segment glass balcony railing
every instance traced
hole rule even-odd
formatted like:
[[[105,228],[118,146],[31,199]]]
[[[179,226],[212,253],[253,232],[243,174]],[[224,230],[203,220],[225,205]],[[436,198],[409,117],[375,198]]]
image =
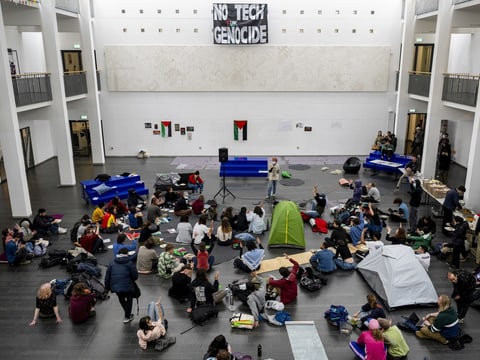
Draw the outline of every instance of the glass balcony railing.
[[[429,97],[430,83],[431,73],[417,72],[410,72],[409,75],[408,94],[418,95],[420,96]]]
[[[68,97],[85,94],[89,93],[88,92],[86,77],[86,72],[82,71],[75,72],[64,72],[64,77],[65,96]]]
[[[416,15],[419,15],[438,10],[439,4],[439,0],[417,0],[416,3],[416,7],[415,11]]]
[[[56,0],[55,3],[55,8],[71,12],[77,14],[79,13],[79,4],[78,0]]]
[[[442,95],[442,100],[475,107],[477,103],[480,76],[478,76],[467,74],[444,74],[443,90]]]
[[[13,75],[12,79],[15,101],[17,107],[39,103],[52,100],[52,95],[50,77],[50,73],[24,73],[26,74]]]

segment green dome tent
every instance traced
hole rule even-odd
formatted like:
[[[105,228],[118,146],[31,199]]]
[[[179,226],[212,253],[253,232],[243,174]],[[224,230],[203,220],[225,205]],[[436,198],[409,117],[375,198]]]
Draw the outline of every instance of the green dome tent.
[[[296,204],[291,201],[281,201],[274,207],[268,245],[269,248],[282,247],[302,249],[305,249],[304,224],[299,210]]]

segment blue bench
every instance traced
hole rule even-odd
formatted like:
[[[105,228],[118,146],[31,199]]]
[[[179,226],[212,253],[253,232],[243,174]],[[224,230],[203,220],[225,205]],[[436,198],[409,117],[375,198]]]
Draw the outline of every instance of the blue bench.
[[[101,202],[107,203],[117,195],[120,199],[126,199],[128,196],[128,190],[132,188],[140,195],[148,195],[149,192],[139,175],[129,176],[124,176],[116,175],[109,178],[111,179],[103,183],[96,180],[89,180],[81,181],[80,184],[82,187],[82,198],[88,203],[95,205]],[[100,193],[93,189],[102,184],[105,184],[109,189],[101,193]]]
[[[375,172],[382,171],[393,173],[397,176],[402,171],[399,169],[405,168],[406,164],[407,164],[411,161],[411,157],[409,156],[397,154],[393,154],[389,160],[383,160],[382,156],[380,151],[372,151],[363,163],[363,167],[366,168],[373,169]]]
[[[220,177],[266,177],[268,174],[268,160],[264,158],[234,157],[233,158],[229,158],[229,160],[221,163],[219,173]]]

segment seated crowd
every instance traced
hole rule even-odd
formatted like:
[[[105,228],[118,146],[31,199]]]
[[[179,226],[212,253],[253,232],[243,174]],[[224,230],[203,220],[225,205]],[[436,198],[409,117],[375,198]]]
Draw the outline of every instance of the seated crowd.
[[[205,304],[215,305],[231,294],[231,290],[219,287],[220,272],[212,272],[215,259],[213,252],[216,246],[230,246],[239,249],[239,256],[233,260],[233,268],[249,274],[244,301],[254,317],[254,327],[259,327],[261,319],[266,319],[266,293],[277,295],[279,301],[285,305],[293,302],[297,298],[299,264],[295,259],[284,254],[292,266],[279,268],[280,279],[271,276],[267,281],[257,274],[265,254],[259,235],[266,231],[265,211],[261,203],[249,211],[243,206],[237,213],[231,206],[223,209],[219,225],[215,228],[213,219],[208,219],[207,210],[209,206],[201,193],[192,203],[188,192],[180,194],[170,189],[164,194],[158,192],[151,198],[148,207],[146,200],[129,192],[128,207],[116,197],[106,205],[100,202],[90,217],[85,214],[76,226],[73,241],[89,253],[96,254],[108,251],[102,234],[115,234],[117,240],[112,244],[113,260],[108,267],[105,279],[106,290],[116,293],[124,312],[124,324],[133,320],[132,305],[135,289],[132,285],[140,274],[154,274],[172,283],[167,294],[186,306],[186,313],[191,313],[198,307]],[[429,251],[436,224],[429,216],[424,216],[407,231],[403,225],[411,221],[407,204],[399,197],[392,202],[399,207],[386,213],[378,208],[380,192],[371,181],[364,189],[360,180],[349,183],[354,192],[345,207],[335,211],[330,234],[310,258],[310,264],[316,272],[327,275],[337,270],[355,270],[357,266],[352,252],[372,241],[382,240],[382,230],[386,227],[385,240],[395,244],[412,246],[422,266],[428,271],[430,262]],[[365,330],[350,346],[356,356],[362,359],[406,359],[409,348],[400,330],[388,319],[384,310],[373,294],[368,294],[366,304],[350,318],[351,324]],[[40,209],[32,224],[22,224],[2,231],[7,260],[10,265],[26,264],[32,257],[34,247],[43,242],[45,236],[65,233],[58,225],[59,221],[47,216],[45,209]],[[465,281],[463,273],[452,272],[448,279],[454,284],[454,300],[463,305],[459,315],[451,305],[448,295],[440,295],[438,299],[438,311],[425,316],[423,326],[415,333],[419,338],[432,339],[444,344],[458,336],[458,323],[462,322],[468,308],[467,294],[461,292],[458,283]],[[140,348],[145,350],[151,346],[160,351],[175,343],[175,338],[167,337],[168,325],[160,300],[149,304],[147,315],[140,319],[137,335]],[[95,297],[85,283],[79,282],[73,288],[69,309],[69,317],[73,323],[82,323],[95,316]],[[162,222],[166,217],[165,208],[171,208],[176,216],[180,217],[176,230],[176,243],[189,244],[194,256],[183,256],[172,242],[167,244],[159,255],[154,246],[161,243],[158,233]],[[51,284],[41,284],[36,297],[36,306],[30,326],[36,325],[38,318],[55,317],[58,324],[62,321]],[[212,341],[203,359],[235,359],[230,346],[223,335],[219,335]],[[317,185],[313,189],[312,206],[308,216],[322,218],[327,202],[326,195],[320,192]],[[457,233],[451,248],[456,249],[455,240],[464,237],[465,223],[455,217],[453,224]],[[203,182],[197,173],[192,174],[189,186],[194,192],[202,193]],[[391,143],[395,136],[388,134],[379,140],[379,146]],[[400,224],[395,231],[385,224],[385,216]],[[192,227],[190,215],[197,215],[198,219]],[[136,232],[137,238],[128,236],[129,231]],[[454,250],[455,256],[463,255],[462,251]],[[213,282],[209,280],[209,274],[213,274]],[[145,221],[142,211],[146,211]]]

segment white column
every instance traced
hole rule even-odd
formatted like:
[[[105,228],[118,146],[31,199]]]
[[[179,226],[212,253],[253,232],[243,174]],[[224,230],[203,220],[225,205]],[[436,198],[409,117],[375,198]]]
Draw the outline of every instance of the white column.
[[[453,11],[453,6],[451,1],[439,1],[439,6],[436,26],[434,54],[432,68],[427,116],[421,172],[423,173],[426,178],[433,178],[435,173],[441,121],[445,115],[445,108],[442,104],[443,74],[447,72]]]
[[[86,100],[87,108],[87,113],[89,122],[91,142],[92,152],[92,160],[93,164],[105,164],[105,158],[101,122],[101,118],[99,100],[99,94],[97,84],[97,79],[95,66],[94,45],[92,23],[90,15],[90,4],[89,0],[79,0],[79,23],[82,46],[82,59],[86,74],[88,92]]]
[[[47,69],[51,74],[52,100],[52,105],[46,108],[47,115],[50,121],[54,139],[55,139],[59,170],[60,181],[60,185],[68,186],[76,184],[73,157],[73,152],[66,103],[61,56],[61,52],[58,43],[57,35],[58,31],[57,19],[54,5],[56,0],[42,0],[40,8],[42,33],[45,58]]]
[[[396,125],[394,131],[398,139],[396,153],[405,153],[405,142],[408,120],[408,111],[411,107],[411,100],[408,94],[409,72],[412,68],[414,56],[415,32],[415,0],[406,0],[403,26],[402,33],[402,46],[401,59],[399,73],[399,79],[397,99],[396,110]]]
[[[0,95],[0,134],[0,142],[2,149],[4,162],[8,185],[8,190],[12,214],[13,217],[28,217],[32,215],[30,199],[25,167],[17,113],[7,52],[7,44],[4,29],[2,6],[2,2],[0,2]]]
[[[480,193],[479,189],[480,169],[480,96],[477,100],[477,103],[473,126],[471,142],[466,177],[465,186],[467,190],[465,195],[465,199],[467,207],[477,212],[480,210]],[[454,186],[461,185],[458,184]]]

